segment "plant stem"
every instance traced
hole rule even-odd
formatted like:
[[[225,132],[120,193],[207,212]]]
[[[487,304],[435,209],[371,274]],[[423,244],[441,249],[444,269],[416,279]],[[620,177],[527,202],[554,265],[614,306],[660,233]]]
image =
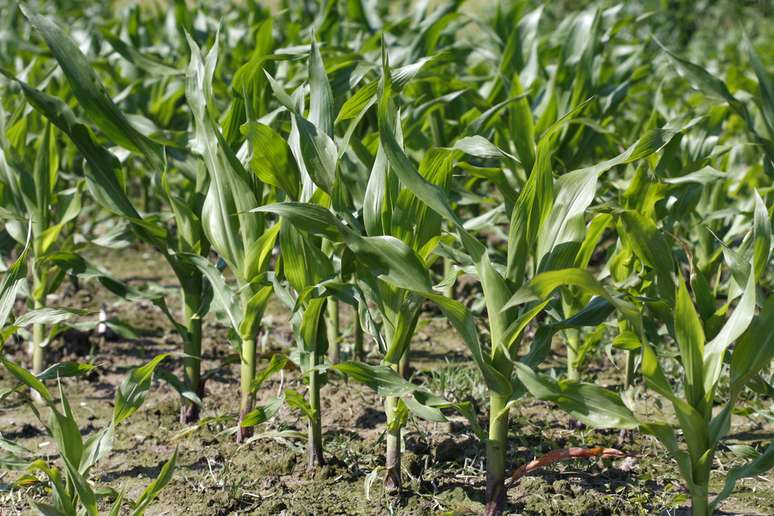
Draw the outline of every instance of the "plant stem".
[[[394,493],[399,493],[402,487],[401,472],[401,425],[396,421],[399,398],[395,397],[387,397],[385,401],[385,410],[387,418],[386,453],[385,459],[387,472],[384,482],[384,486],[386,491]]]
[[[196,315],[200,302],[200,295],[196,288],[191,291],[183,293],[184,301],[184,320],[187,325],[188,337],[183,343],[185,356],[183,360],[184,368],[184,380],[187,387],[201,398],[203,397],[203,390],[201,386],[201,352],[202,330],[202,319]],[[180,423],[193,423],[199,419],[200,407],[196,404],[189,400],[184,400],[181,406]]]
[[[490,392],[489,434],[486,448],[487,456],[486,469],[486,502],[485,515],[490,516],[499,515],[503,513],[505,498],[505,468],[509,413],[505,410],[508,400],[497,393]]]
[[[338,301],[334,299],[328,299],[326,306],[326,323],[327,339],[329,346],[329,359],[332,364],[336,364],[340,362],[340,351],[339,330],[339,308]]]
[[[406,349],[406,350],[401,357],[398,364],[398,370],[401,377],[408,379],[410,370],[410,349]]]
[[[691,498],[692,503],[691,512],[693,516],[711,516],[708,494],[708,490],[707,486],[697,486],[695,491],[692,493]]]
[[[636,354],[631,350],[626,350],[625,383],[624,387],[632,386],[634,382],[635,366]]]
[[[364,348],[363,346],[364,342],[363,328],[362,327],[357,313],[356,312],[354,323],[354,359],[359,361],[363,361],[365,357]]]
[[[443,257],[443,272],[444,278],[448,277],[453,265],[452,261],[448,257]],[[454,295],[454,281],[444,288],[443,295],[448,298],[453,299]]]
[[[41,323],[35,323],[32,328],[32,342],[30,351],[32,355],[32,373],[36,375],[43,371],[45,364],[45,349],[43,345],[45,337],[45,326]],[[37,404],[43,404],[44,400],[37,390],[31,389],[31,394],[33,401]],[[34,309],[40,309],[46,305],[42,299],[34,299]],[[36,288],[35,291],[37,291],[40,280],[36,276],[34,284]]]
[[[44,340],[45,326],[41,323],[35,323],[32,328],[32,372],[36,375],[43,371],[45,355],[44,354],[44,348],[42,345]]]
[[[309,402],[312,413],[308,423],[308,469],[313,470],[325,464],[322,443],[321,418],[320,391],[320,373],[314,368],[320,363],[317,351],[313,351],[309,356],[310,367],[309,388]]]
[[[254,402],[254,395],[251,388],[255,374],[256,342],[254,338],[250,339],[242,340],[241,347],[241,368],[240,372],[241,388],[241,399],[239,420],[240,424],[248,412],[252,410]],[[249,427],[244,428],[240,426],[237,433],[237,442],[241,442],[252,433]]]
[[[579,334],[577,329],[566,329],[567,345],[567,375],[568,379],[577,381],[579,378],[579,373],[577,365],[579,338]]]

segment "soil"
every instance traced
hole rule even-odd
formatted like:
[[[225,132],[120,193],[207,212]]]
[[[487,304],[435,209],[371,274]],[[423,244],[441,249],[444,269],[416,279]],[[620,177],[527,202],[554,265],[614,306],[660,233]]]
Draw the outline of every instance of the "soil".
[[[206,383],[202,424],[187,427],[179,423],[179,396],[169,385],[155,381],[142,408],[117,428],[113,451],[98,464],[90,477],[95,488],[111,488],[135,500],[177,448],[178,456],[174,477],[146,513],[155,515],[298,514],[479,514],[483,511],[485,450],[463,417],[449,413],[449,423],[432,423],[411,419],[405,430],[404,489],[399,498],[381,491],[385,421],[381,399],[367,387],[332,376],[322,390],[324,441],[327,465],[314,473],[307,472],[304,443],[286,432],[307,430],[299,411],[284,406],[275,418],[257,428],[255,441],[237,446],[232,431],[238,409],[238,364],[222,365],[233,352],[225,328],[212,313],[205,321],[203,371],[214,370]],[[689,501],[675,465],[658,442],[646,435],[587,429],[550,404],[524,398],[511,412],[509,462],[514,468],[552,449],[571,446],[614,446],[629,455],[619,460],[581,460],[556,464],[520,480],[508,493],[508,514],[688,514]],[[161,353],[179,351],[179,341],[164,316],[151,304],[119,301],[96,284],[84,283],[77,292],[70,288],[51,303],[97,310],[104,301],[110,314],[141,330],[140,338],[128,340],[116,337],[103,342],[94,361],[100,366],[86,377],[63,380],[63,387],[85,437],[109,423],[115,391],[130,369]],[[486,426],[485,393],[464,345],[446,324],[429,313],[422,319],[412,346],[413,382],[424,382],[437,394],[474,403],[482,426]],[[89,258],[138,288],[155,281],[167,289],[170,306],[180,306],[173,274],[151,250],[133,248],[96,252]],[[0,404],[1,436],[33,450],[46,461],[57,463],[57,448],[19,394]],[[733,514],[771,514],[774,503],[774,475],[743,479],[720,509]],[[735,416],[727,444],[746,444],[760,449],[771,441],[773,425],[759,414],[769,409],[753,398],[742,406],[745,415]],[[29,499],[47,500],[49,494],[37,483],[14,484],[25,472],[0,472],[0,516],[29,513]],[[271,353],[289,349],[292,341],[286,309],[272,302],[266,313],[265,349],[259,367],[266,364]],[[85,360],[95,336],[71,331],[50,345],[49,360]],[[622,374],[601,351],[592,357],[583,373],[584,379],[620,385]],[[304,392],[305,386],[297,370],[288,369],[266,381],[259,392],[259,405],[285,386]],[[740,462],[727,448],[718,453],[711,490],[721,490],[724,472]],[[641,386],[631,394],[639,413],[667,412]],[[343,347],[346,353],[351,343],[351,313],[342,308]],[[4,352],[17,361],[27,361],[23,344],[8,343]],[[0,369],[0,388],[15,385],[5,369]],[[170,357],[163,364],[181,374],[179,359]],[[106,511],[111,501],[106,498],[99,503]],[[378,363],[375,352],[367,360]]]

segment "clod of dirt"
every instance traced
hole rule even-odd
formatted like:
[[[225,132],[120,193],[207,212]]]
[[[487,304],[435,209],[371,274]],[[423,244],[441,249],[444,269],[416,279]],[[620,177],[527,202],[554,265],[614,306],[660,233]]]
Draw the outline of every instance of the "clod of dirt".
[[[441,462],[463,462],[465,457],[470,456],[476,449],[476,443],[474,439],[468,437],[460,438],[450,437],[438,444],[435,449],[435,460]]]
[[[484,509],[484,504],[470,499],[470,498],[464,489],[460,487],[456,487],[437,496],[436,499],[446,511],[452,514],[481,514]]]

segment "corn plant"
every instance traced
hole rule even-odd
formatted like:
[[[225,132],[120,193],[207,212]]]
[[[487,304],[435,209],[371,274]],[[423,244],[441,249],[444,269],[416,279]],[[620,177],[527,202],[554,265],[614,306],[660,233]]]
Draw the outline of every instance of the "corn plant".
[[[214,249],[233,274],[236,286],[230,287],[219,273],[201,256],[188,256],[190,260],[207,276],[236,336],[241,366],[241,397],[239,417],[241,424],[253,407],[254,401],[253,383],[256,369],[256,338],[260,327],[262,315],[272,291],[272,286],[266,273],[280,226],[266,227],[262,215],[250,212],[264,197],[264,183],[256,176],[250,175],[224,140],[221,132],[212,119],[212,78],[218,53],[218,39],[204,58],[195,41],[189,39],[191,57],[187,77],[186,97],[194,117],[193,151],[202,157],[210,179],[202,210],[203,230]],[[240,425],[236,438],[241,441],[249,435],[249,427]]]
[[[150,380],[156,367],[167,356],[159,355],[147,364],[132,371],[116,393],[116,404],[112,420],[108,426],[95,433],[84,442],[77,421],[63,389],[61,378],[86,374],[94,367],[86,364],[70,363],[56,364],[36,376],[3,357],[3,365],[19,382],[37,393],[50,410],[48,422],[44,421],[40,413],[33,408],[42,426],[56,442],[64,467],[64,474],[56,467],[23,447],[9,443],[13,454],[3,459],[11,462],[15,468],[27,470],[29,478],[22,477],[19,482],[39,481],[32,475],[38,471],[46,476],[52,487],[52,499],[49,503],[30,501],[32,506],[37,512],[70,515],[83,514],[98,515],[98,496],[87,479],[94,465],[110,453],[116,427],[140,407],[150,385]],[[138,499],[132,502],[132,515],[142,515],[172,477],[177,457],[176,451],[162,467],[157,478],[145,488]],[[109,514],[120,514],[125,500],[123,493],[114,493],[115,498]],[[59,402],[55,400],[43,381],[55,379],[59,381]],[[2,397],[8,396],[12,389],[3,393]]]
[[[504,498],[505,452],[508,423],[508,411],[513,401],[524,393],[524,387],[542,399],[552,399],[583,421],[596,426],[634,426],[634,420],[622,403],[605,390],[593,385],[571,382],[555,384],[542,378],[533,370],[545,356],[547,341],[539,341],[523,358],[517,358],[518,346],[525,327],[548,303],[547,295],[560,285],[574,285],[602,298],[632,318],[632,308],[608,294],[590,274],[580,269],[562,269],[570,264],[584,265],[583,244],[587,236],[579,222],[585,209],[592,200],[597,178],[610,169],[645,157],[662,147],[675,132],[656,130],[643,137],[623,153],[598,165],[565,174],[556,192],[551,174],[551,157],[557,131],[583,109],[583,103],[546,130],[537,143],[527,143],[536,148],[534,165],[511,210],[506,267],[496,266],[483,245],[470,234],[456,213],[452,211],[444,193],[423,180],[395,140],[389,76],[385,70],[379,100],[380,137],[388,161],[404,184],[431,209],[447,220],[456,232],[463,250],[455,254],[462,265],[470,266],[481,283],[489,321],[490,354],[484,353],[470,321],[471,315],[462,307],[452,320],[465,338],[490,390],[490,423],[487,444],[487,512],[494,513],[501,511]],[[590,303],[574,323],[580,325],[587,318],[599,324],[599,303]],[[544,271],[524,287],[539,294],[526,296],[518,289],[523,283],[528,264],[532,270]],[[514,308],[535,298],[537,303],[529,304],[520,313]],[[591,399],[605,399],[605,403],[591,408]],[[570,254],[566,250],[573,241],[577,245]],[[592,233],[588,237],[593,243],[598,234]],[[584,393],[576,397],[569,396],[569,392]],[[538,256],[540,248],[546,253]]]
[[[208,446],[244,451],[261,439],[299,451],[294,441],[305,441],[310,488],[343,458],[350,473],[324,482],[352,486],[366,465],[365,494],[384,471],[385,510],[455,510],[441,483],[430,492],[425,481],[456,466],[422,448],[449,433],[475,433],[481,447],[465,437],[465,468],[482,466],[484,513],[505,513],[508,490],[536,469],[576,458],[617,459],[642,452],[642,438],[663,444],[661,460],[638,462],[641,471],[681,477],[696,515],[720,510],[740,479],[767,474],[774,462],[774,445],[737,446],[735,430],[769,417],[774,309],[772,302],[771,229],[774,164],[774,87],[767,44],[767,9],[754,4],[732,7],[729,2],[660,3],[476,2],[279,2],[268,9],[251,0],[192,6],[183,0],[82,5],[53,0],[39,7],[69,22],[67,30],[13,2],[0,7],[0,251],[9,263],[0,282],[1,400],[24,402],[57,447],[56,458],[0,438],[0,465],[19,472],[9,496],[18,499],[24,486],[40,486],[31,508],[46,514],[143,513],[170,476],[176,454],[137,501],[99,485],[98,475],[115,433],[150,394],[154,381],[165,381],[183,397],[177,439],[194,439],[196,429],[218,432]],[[128,372],[117,388],[113,413],[82,438],[74,393],[100,362],[42,364],[35,354],[31,373],[20,365],[10,339],[52,343],[63,328],[91,331],[96,313],[62,305],[90,306],[94,294],[114,293],[142,313],[149,303],[160,309],[183,343],[183,354],[164,354]],[[133,287],[99,266],[92,247],[120,245],[135,253],[151,249],[172,269],[181,294],[182,317],[173,316],[164,284]],[[428,357],[454,351],[452,369],[474,374],[481,384],[449,401],[430,392],[437,371],[422,358],[410,368],[415,335],[431,315],[452,325],[455,334],[429,332]],[[536,399],[569,415],[568,444],[525,459],[508,447],[530,440],[532,429],[519,429],[511,409],[529,412],[537,429],[546,421],[532,412]],[[229,406],[195,423],[208,377],[229,393],[228,376],[214,373],[239,363],[240,404],[237,424]],[[213,357],[231,345],[222,366],[201,374],[202,319],[210,312],[227,325],[227,342],[213,342]],[[387,421],[380,435],[362,431],[358,408],[369,414],[349,380],[371,387],[382,402]],[[226,453],[222,469],[207,472],[228,494],[256,481],[268,454],[251,454],[238,483],[228,483],[231,467]],[[325,512],[327,498],[250,499],[257,511]],[[327,434],[321,423],[342,411],[323,397],[352,400],[355,426]],[[354,353],[343,353],[339,306],[353,306]],[[621,450],[576,442],[614,438],[582,427],[618,429]],[[650,510],[669,501],[667,491],[640,493],[644,486],[631,482],[624,493],[646,494]],[[453,411],[462,414],[470,425],[462,431],[414,421],[446,422]],[[351,432],[365,442],[334,459]],[[182,361],[182,381],[163,367],[175,357]],[[414,445],[427,461],[407,461],[401,450]],[[77,285],[57,287],[69,275],[88,287],[70,297]],[[281,387],[270,394],[266,380],[282,371]],[[67,334],[57,352],[79,353]],[[373,446],[384,450],[384,463],[369,460]],[[120,363],[113,347],[100,344],[105,357]],[[743,459],[728,468],[726,450]],[[366,358],[362,348],[365,335],[374,343]],[[139,340],[141,332],[125,331],[120,337]],[[237,447],[218,438],[236,433]]]
[[[340,161],[356,124],[366,111],[361,104],[354,122],[338,145],[333,141],[333,101],[331,88],[318,47],[312,42],[309,64],[310,106],[308,119],[302,116],[300,108],[274,79],[270,78],[275,95],[292,114],[293,130],[290,140],[300,142],[295,154],[306,183],[319,187],[315,195],[324,198],[330,195],[334,210],[345,213],[344,199],[356,197],[355,188],[347,188],[339,171]],[[438,239],[440,219],[426,208],[407,190],[399,188],[395,177],[389,174],[383,152],[378,150],[362,202],[365,240],[387,246],[402,244],[426,255],[428,268],[433,263],[429,254]],[[384,281],[370,268],[373,263],[373,251],[363,251],[338,232],[327,233],[318,231],[314,234],[331,243],[344,244],[359,256],[354,273],[366,298],[360,297],[360,289],[349,297],[362,299],[357,303],[368,320],[366,302],[373,303],[381,317],[380,329],[369,323],[378,341],[383,343],[384,363],[397,373],[401,362],[407,356],[410,341],[417,323],[423,298],[407,290]],[[313,246],[286,222],[281,232],[282,252],[286,274],[296,292],[310,288],[333,274],[333,267],[320,249]],[[386,488],[399,491],[401,484],[400,452],[401,446],[401,430],[407,416],[407,407],[400,397],[387,395],[384,409],[387,415]],[[310,337],[320,333],[314,330],[320,305],[324,300],[317,298],[305,309],[300,338],[310,359],[301,361],[302,368],[310,372],[311,412],[319,418],[318,372],[314,368],[319,364],[317,356],[338,335],[328,331],[328,343]],[[440,150],[429,154],[421,170],[436,184],[447,184],[450,177],[449,151]],[[299,202],[261,208],[256,211],[272,211],[288,217],[288,222],[305,230],[310,230],[305,224],[298,225],[297,215],[313,207]],[[320,444],[311,444],[316,430],[310,426],[310,464],[322,458]],[[335,314],[328,312],[327,325],[335,324]],[[346,372],[357,366],[345,364],[338,370]],[[328,306],[337,306],[337,300],[328,299]],[[302,263],[296,263],[296,256],[302,257]]]
[[[642,370],[649,386],[671,402],[683,434],[686,450],[678,447],[678,438],[670,425],[663,423],[645,423],[641,428],[657,437],[677,462],[691,496],[693,515],[713,514],[720,502],[731,493],[734,483],[740,478],[757,474],[769,468],[774,456],[774,447],[770,445],[765,451],[749,463],[729,471],[723,489],[713,500],[709,500],[709,484],[715,452],[730,428],[730,419],[734,405],[747,384],[753,380],[758,372],[769,365],[774,355],[774,344],[772,344],[774,304],[770,299],[764,301],[760,314],[753,318],[755,299],[754,275],[750,272],[747,286],[733,314],[712,340],[707,343],[703,328],[706,322],[700,319],[684,281],[681,276],[675,297],[674,318],[674,337],[680,350],[685,383],[683,396],[678,396],[667,381],[654,350],[648,346],[644,346]],[[721,376],[725,352],[735,340],[736,344],[731,355],[729,374],[730,394],[719,413],[713,413],[717,386]]]
[[[319,369],[323,365],[329,343],[326,328],[326,296],[312,296],[311,291],[326,280],[330,280],[334,274],[333,265],[322,249],[302,233],[289,224],[283,224],[280,231],[280,247],[282,254],[283,273],[295,294],[286,293],[288,301],[292,302],[294,315],[293,328],[298,347],[298,356],[294,360],[300,367],[308,381],[308,400],[286,393],[286,401],[301,409],[308,420],[308,468],[313,469],[325,464],[322,439],[320,388],[325,378]]]
[[[160,252],[179,279],[182,291],[184,324],[180,324],[169,312],[165,311],[183,341],[185,384],[190,391],[201,397],[200,369],[201,355],[201,321],[208,311],[211,295],[201,272],[189,262],[181,258],[182,253],[196,253],[205,256],[209,251],[209,244],[202,229],[201,212],[203,208],[202,193],[207,181],[206,176],[199,175],[192,180],[194,187],[182,198],[172,193],[168,182],[164,182],[162,194],[169,201],[178,230],[172,233],[156,216],[142,216],[132,203],[121,184],[122,168],[115,156],[96,140],[88,128],[79,121],[67,105],[60,100],[19,81],[29,103],[70,138],[89,163],[89,167],[85,170],[87,185],[92,196],[101,206],[130,223],[138,236]],[[74,43],[55,23],[44,17],[25,11],[26,16],[41,35],[51,50],[69,83],[73,94],[89,117],[110,139],[141,156],[144,162],[154,171],[166,173],[164,147],[138,131],[110,98],[85,57]],[[181,420],[190,421],[198,418],[199,410],[197,403],[187,402],[181,408]]]
[[[26,141],[35,119],[31,117],[19,119],[8,131],[15,143],[7,137],[5,115],[0,106],[0,166],[4,188],[5,227],[20,245],[26,245],[25,219],[31,218],[32,241],[29,256],[31,263],[32,283],[30,293],[30,308],[37,310],[45,309],[47,296],[57,290],[65,275],[65,271],[45,260],[47,254],[68,250],[74,247],[72,238],[62,231],[78,216],[81,206],[79,186],[59,191],[64,182],[58,180],[59,164],[59,152],[55,130],[51,123],[42,127],[37,143],[31,150],[27,148]],[[45,348],[54,333],[48,331],[43,323],[34,323],[32,327],[32,338],[30,345],[33,374],[39,374],[45,367]]]
[[[33,373],[3,356],[0,361],[18,384],[0,392],[0,401],[20,391],[21,386],[27,387],[50,412],[47,423],[36,404],[30,404],[30,408],[57,445],[64,468],[64,475],[58,468],[24,447],[3,439],[3,448],[8,452],[0,460],[7,468],[27,470],[28,478],[22,477],[18,482],[39,481],[33,474],[39,472],[47,476],[52,488],[52,504],[30,501],[33,508],[40,513],[62,514],[74,516],[78,514],[98,515],[97,497],[87,479],[94,465],[111,451],[115,428],[140,408],[151,385],[151,379],[160,362],[168,356],[164,354],[156,357],[146,364],[132,370],[116,393],[113,416],[108,426],[94,433],[84,442],[62,384],[62,378],[82,376],[92,371],[95,366],[76,362],[57,363],[41,372]],[[61,315],[57,318],[52,310],[37,308],[8,322],[16,295],[26,280],[26,272],[31,235],[20,256],[6,272],[0,285],[0,325],[4,341],[25,325],[39,324],[62,319]],[[176,452],[162,467],[158,476],[133,504],[132,514],[141,515],[172,477],[177,456]],[[118,494],[109,514],[119,514],[124,500],[123,494]],[[59,399],[58,403],[44,382],[57,380]]]
[[[730,428],[730,419],[734,406],[745,388],[762,382],[758,373],[770,365],[774,351],[772,343],[772,302],[761,291],[756,292],[756,282],[769,260],[771,241],[770,216],[761,198],[755,194],[753,231],[746,236],[739,249],[724,249],[730,267],[725,271],[718,267],[718,280],[724,274],[730,274],[725,307],[715,310],[721,295],[713,293],[703,272],[694,264],[690,264],[693,300],[680,271],[675,286],[675,293],[663,300],[646,302],[653,319],[667,326],[670,335],[678,347],[683,377],[683,393],[676,392],[667,379],[657,351],[665,345],[657,333],[640,331],[639,339],[642,344],[642,374],[650,387],[671,402],[679,425],[683,432],[684,449],[678,445],[679,440],[671,425],[664,422],[643,422],[640,428],[658,438],[676,461],[690,494],[693,514],[712,514],[723,499],[729,495],[738,479],[770,469],[773,451],[771,446],[748,463],[728,471],[723,490],[710,501],[709,483],[715,454]],[[664,248],[653,243],[666,241],[651,221],[650,232],[631,231],[627,244],[633,247],[639,260],[647,263],[658,276],[670,279],[675,265],[671,257],[658,261],[645,249]],[[726,373],[730,391],[726,400],[718,399],[718,388]],[[725,322],[720,318],[738,297],[736,306]],[[712,411],[717,403],[722,403],[721,411]],[[761,307],[756,317],[756,305]]]
[[[716,454],[729,430],[733,408],[746,388],[760,390],[767,385],[759,373],[770,365],[773,351],[771,343],[771,301],[759,286],[770,261],[771,237],[770,213],[759,194],[754,192],[749,217],[740,212],[720,219],[712,226],[729,241],[742,241],[736,249],[722,240],[707,254],[691,252],[685,241],[699,239],[690,227],[686,231],[671,219],[687,217],[695,207],[691,203],[675,204],[659,222],[673,231],[668,233],[657,225],[653,191],[665,190],[670,198],[687,188],[713,190],[726,179],[725,173],[707,167],[645,187],[636,175],[633,185],[640,185],[639,193],[631,186],[623,195],[627,207],[616,215],[620,240],[611,259],[611,270],[623,289],[641,304],[645,324],[623,325],[618,340],[642,351],[641,372],[648,386],[671,403],[684,438],[679,439],[671,424],[661,421],[643,421],[639,429],[655,436],[675,460],[691,497],[693,514],[712,514],[731,492],[737,480],[771,468],[772,446],[748,462],[729,471],[722,489],[714,499],[710,498],[709,484]],[[683,383],[681,392],[668,382],[661,356],[668,345],[659,329],[662,324],[677,346]],[[729,396],[719,397],[719,386],[728,383]],[[684,268],[689,271],[690,293],[683,272]],[[674,252],[675,243],[683,252]],[[699,230],[711,233],[711,229],[703,227]],[[722,403],[720,412],[712,408]],[[681,253],[687,263],[681,263]],[[727,316],[735,301],[733,312]]]

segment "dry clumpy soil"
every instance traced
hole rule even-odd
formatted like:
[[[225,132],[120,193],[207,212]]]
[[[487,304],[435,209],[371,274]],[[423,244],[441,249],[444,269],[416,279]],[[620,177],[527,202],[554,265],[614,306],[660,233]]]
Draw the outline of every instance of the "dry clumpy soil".
[[[167,385],[155,381],[142,408],[117,428],[113,451],[98,464],[90,477],[95,489],[112,488],[135,500],[177,448],[179,454],[173,479],[146,513],[155,515],[300,514],[477,514],[483,511],[484,481],[484,449],[465,419],[451,413],[447,424],[410,420],[405,433],[404,492],[399,498],[385,494],[381,488],[384,417],[381,400],[369,388],[332,376],[322,390],[324,436],[327,465],[314,473],[307,472],[303,442],[292,433],[305,430],[305,422],[297,411],[284,406],[273,420],[256,428],[257,440],[238,446],[228,428],[233,428],[238,407],[238,364],[228,364],[226,358],[233,353],[225,328],[211,314],[205,322],[203,371],[212,371],[207,381],[202,425],[186,426],[178,422],[179,395]],[[509,492],[507,511],[512,514],[688,514],[688,500],[675,466],[658,443],[644,435],[586,429],[549,404],[526,399],[512,410],[509,459],[513,468],[555,448],[570,446],[614,446],[631,455],[618,461],[586,460],[557,464],[524,478]],[[115,390],[130,369],[160,353],[179,351],[178,340],[163,315],[150,304],[122,302],[94,284],[85,283],[76,291],[69,289],[51,304],[96,309],[105,302],[110,314],[137,328],[137,339],[113,338],[104,343],[94,358],[99,367],[85,378],[63,380],[63,387],[85,436],[106,426],[111,418]],[[412,350],[413,379],[450,399],[474,402],[481,425],[485,426],[485,394],[465,348],[445,323],[428,314],[419,326]],[[144,287],[151,282],[163,285],[173,306],[179,306],[173,274],[146,248],[129,248],[117,254],[96,253],[91,259],[135,286]],[[56,444],[41,428],[31,409],[17,395],[0,404],[0,434],[34,451],[42,458],[57,464]],[[771,514],[774,503],[773,474],[739,481],[734,495],[720,507],[728,514]],[[24,472],[0,472],[0,516],[29,513],[29,498],[43,500],[49,496],[39,483],[14,484]],[[772,425],[756,413],[764,403],[751,400],[744,408],[748,415],[735,417],[729,443],[764,447],[772,438]],[[273,352],[287,351],[292,341],[286,310],[274,302],[267,310],[262,367]],[[48,359],[86,361],[93,336],[72,331],[52,344]],[[267,381],[260,390],[258,403],[265,402],[286,386],[304,393],[305,387],[298,371],[288,368]],[[584,370],[587,379],[616,384],[621,374],[601,352]],[[643,413],[660,411],[661,407],[641,388],[634,395]],[[722,450],[716,460],[717,471],[726,471],[740,462],[730,451]],[[27,361],[22,344],[9,343],[4,351],[16,361]],[[343,310],[342,323],[344,349],[351,343],[349,313]],[[4,368],[0,372],[0,388],[14,385]],[[167,359],[163,364],[180,375],[179,360]],[[711,486],[717,492],[723,484],[719,473]],[[109,497],[101,500],[102,510],[110,506]]]

